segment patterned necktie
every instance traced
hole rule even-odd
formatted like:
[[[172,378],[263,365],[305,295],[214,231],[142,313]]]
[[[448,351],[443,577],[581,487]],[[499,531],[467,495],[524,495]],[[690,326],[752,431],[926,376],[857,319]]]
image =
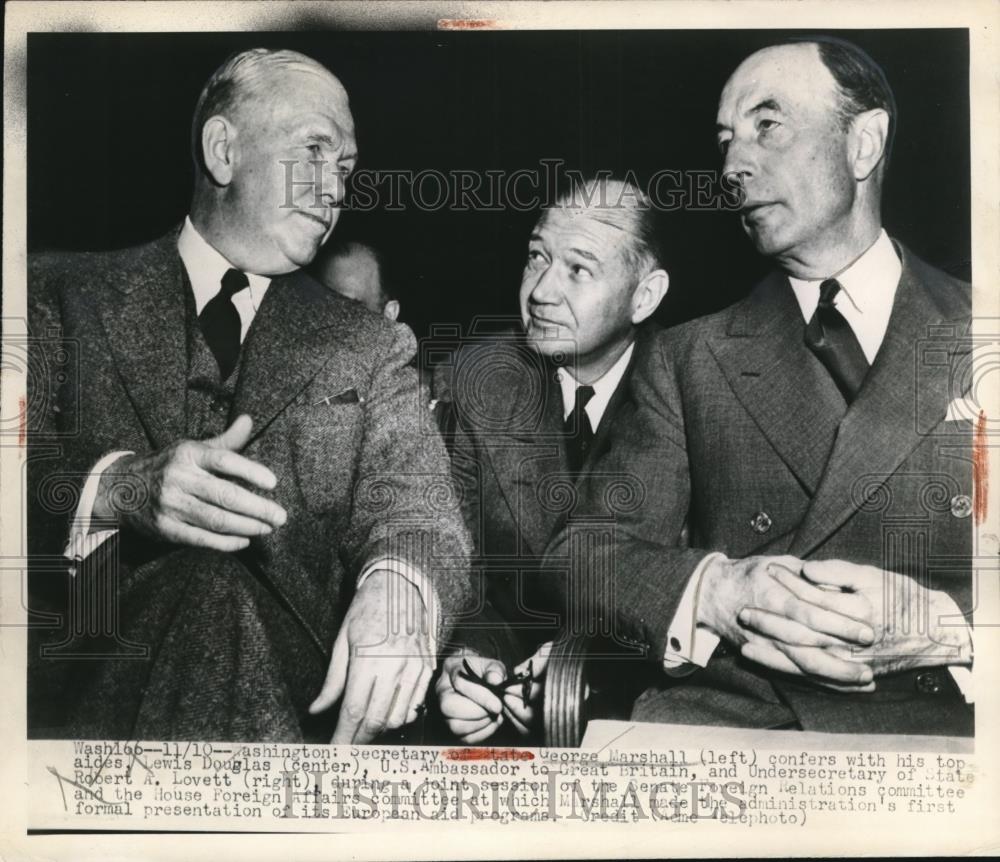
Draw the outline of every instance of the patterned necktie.
[[[586,459],[594,435],[589,416],[585,408],[587,404],[594,395],[593,386],[578,386],[575,391],[574,408],[564,423],[564,429],[568,435],[567,441],[567,452],[570,471],[575,475],[579,473]]]
[[[241,319],[232,301],[234,294],[247,287],[249,283],[247,276],[238,270],[231,268],[226,272],[221,281],[221,289],[204,307],[199,317],[199,323],[207,343],[218,363],[222,380],[225,381],[231,375],[237,364],[240,348]]]
[[[821,282],[819,303],[805,330],[805,343],[825,366],[847,402],[851,404],[861,387],[870,365],[850,325],[834,305],[834,299],[842,287],[836,279],[828,279]]]

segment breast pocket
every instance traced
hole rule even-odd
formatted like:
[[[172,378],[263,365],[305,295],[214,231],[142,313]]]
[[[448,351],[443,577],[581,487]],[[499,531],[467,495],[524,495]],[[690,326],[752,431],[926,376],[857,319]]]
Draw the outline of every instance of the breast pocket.
[[[358,467],[364,430],[364,409],[359,403],[327,405],[323,404],[303,407],[296,419],[293,435],[294,471],[307,508],[320,514],[340,507],[345,513],[349,508]]]

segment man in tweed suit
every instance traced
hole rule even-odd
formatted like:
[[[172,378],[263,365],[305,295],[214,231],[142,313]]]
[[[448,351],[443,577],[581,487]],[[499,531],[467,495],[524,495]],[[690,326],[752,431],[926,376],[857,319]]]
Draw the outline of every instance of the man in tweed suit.
[[[546,659],[535,651],[558,633],[557,590],[537,569],[543,550],[574,499],[573,480],[607,449],[613,419],[625,408],[635,349],[660,329],[651,319],[668,287],[653,210],[643,193],[630,183],[598,178],[572,187],[542,212],[529,240],[520,290],[522,331],[467,346],[456,355],[451,383],[455,418],[451,464],[478,559],[483,563],[482,583],[487,605],[478,619],[455,632],[464,650],[444,660],[436,691],[449,728],[468,744],[482,741],[504,724],[526,737],[535,719],[535,704],[522,700],[517,686],[501,699],[461,676],[464,660],[489,681],[503,682],[508,668],[527,663],[530,656],[535,677],[542,673]]]
[[[295,52],[257,49],[240,53],[223,64],[207,82],[195,112],[192,143],[198,168],[191,213],[180,230],[141,248],[100,254],[40,256],[29,263],[32,334],[79,346],[70,386],[51,379],[44,426],[32,436],[29,475],[31,551],[38,560],[66,553],[73,573],[33,572],[33,611],[64,611],[63,624],[33,630],[28,722],[33,736],[167,739],[300,740],[366,741],[415,719],[424,698],[444,622],[467,598],[467,536],[453,501],[444,446],[420,409],[418,380],[407,364],[416,347],[411,332],[326,289],[302,273],[337,221],[344,179],[357,158],[347,92],[323,65]],[[114,617],[98,637],[79,637],[80,602],[106,588]],[[69,490],[75,506],[55,505],[56,489]]]
[[[634,411],[613,429],[614,446],[599,472],[629,471],[644,484],[644,504],[616,517],[615,534],[603,550],[614,555],[613,600],[592,610],[621,639],[641,645],[664,672],[661,683],[639,698],[632,715],[639,720],[852,732],[970,734],[974,723],[969,697],[972,526],[971,421],[954,411],[948,364],[921,362],[921,343],[938,338],[940,351],[960,353],[970,320],[970,288],[922,262],[883,232],[880,215],[881,190],[895,118],[895,102],[879,67],[858,48],[838,40],[820,39],[771,47],[751,55],[730,78],[720,100],[717,131],[727,174],[739,176],[745,196],[740,218],[753,243],[778,269],[731,309],[668,331],[639,356],[633,382]],[[546,563],[566,565],[573,529],[588,529],[581,521],[555,538]],[[609,515],[598,480],[580,489],[588,504],[580,514]],[[600,571],[600,559],[568,561],[578,579]],[[691,547],[672,545],[687,518]]]

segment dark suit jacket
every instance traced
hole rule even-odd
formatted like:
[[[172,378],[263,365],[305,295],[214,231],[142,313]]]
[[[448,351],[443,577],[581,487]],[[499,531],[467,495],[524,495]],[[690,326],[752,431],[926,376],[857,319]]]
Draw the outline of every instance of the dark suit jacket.
[[[243,345],[242,367],[228,422],[243,412],[253,417],[253,437],[242,453],[268,466],[279,480],[271,496],[288,511],[286,525],[254,541],[246,557],[275,590],[282,605],[318,651],[329,651],[352,593],[355,579],[368,561],[402,554],[433,579],[446,619],[467,601],[470,583],[461,561],[468,553],[467,535],[452,493],[446,451],[419,400],[416,372],[406,366],[416,347],[411,332],[328,290],[301,272],[273,279]],[[36,368],[49,370],[33,379],[31,397],[40,410],[29,440],[29,542],[32,555],[61,555],[82,484],[98,458],[113,450],[151,451],[185,437],[186,373],[185,278],[174,233],[135,249],[95,254],[44,254],[29,262],[30,332],[36,339]],[[121,563],[123,571],[168,548],[122,537]],[[322,682],[322,673],[309,683],[314,697]],[[420,532],[429,541],[411,541]]]
[[[774,274],[758,285],[747,299],[722,312],[663,332],[638,359],[633,381],[634,415],[614,429],[615,445],[599,470],[631,472],[643,489],[643,505],[610,512],[599,478],[582,482],[583,514],[615,515],[617,533],[602,552],[615,555],[611,602],[599,605],[596,612],[614,617],[620,637],[639,643],[656,662],[663,656],[668,627],[691,573],[708,552],[720,550],[732,558],[786,553],[809,559],[841,559],[901,572],[952,595],[965,615],[971,611],[971,422],[945,422],[949,401],[962,395],[960,370],[970,318],[970,289],[902,250],[903,270],[886,336],[860,394],[848,410],[826,370],[803,343],[804,321],[786,277]],[[639,700],[635,718],[686,723],[774,726],[798,721],[806,729],[866,732],[961,733],[971,730],[971,712],[958,697],[945,670],[878,679],[878,691],[867,695],[837,695],[745,662],[723,645],[705,669],[676,683],[664,675],[662,685]],[[549,550],[547,564],[566,564],[571,529],[562,531]],[[686,516],[690,525],[690,548],[671,547]]]
[[[461,492],[465,519],[482,572],[479,616],[456,632],[457,640],[485,655],[501,658],[509,665],[520,661],[557,633],[562,623],[556,602],[560,592],[539,567],[545,546],[577,497],[567,461],[561,389],[556,377],[557,367],[526,344],[521,336],[512,334],[459,350],[451,378],[454,424],[452,471]],[[583,471],[609,446],[609,428],[628,400],[628,382],[634,362],[634,356],[602,415]],[[651,323],[640,331],[640,340],[648,339],[655,326]]]

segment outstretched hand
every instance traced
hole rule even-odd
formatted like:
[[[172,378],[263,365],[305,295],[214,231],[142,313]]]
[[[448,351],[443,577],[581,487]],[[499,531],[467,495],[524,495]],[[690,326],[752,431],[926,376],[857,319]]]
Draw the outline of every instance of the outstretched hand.
[[[430,647],[428,614],[416,586],[393,572],[378,569],[365,579],[351,603],[336,639],[327,675],[321,691],[309,708],[309,713],[320,713],[341,700],[338,722],[330,743],[368,743],[384,731],[397,728],[414,721],[425,698],[433,667]]]
[[[287,512],[278,504],[231,481],[238,480],[263,491],[273,490],[278,480],[267,467],[238,453],[250,440],[252,421],[249,416],[241,415],[221,435],[202,441],[182,440],[153,453],[126,455],[114,462],[102,476],[93,512],[96,519],[117,519],[121,526],[167,542],[228,552],[237,551],[248,546],[251,537],[268,534],[285,523]],[[133,510],[115,504],[116,488],[125,488],[144,502]]]

